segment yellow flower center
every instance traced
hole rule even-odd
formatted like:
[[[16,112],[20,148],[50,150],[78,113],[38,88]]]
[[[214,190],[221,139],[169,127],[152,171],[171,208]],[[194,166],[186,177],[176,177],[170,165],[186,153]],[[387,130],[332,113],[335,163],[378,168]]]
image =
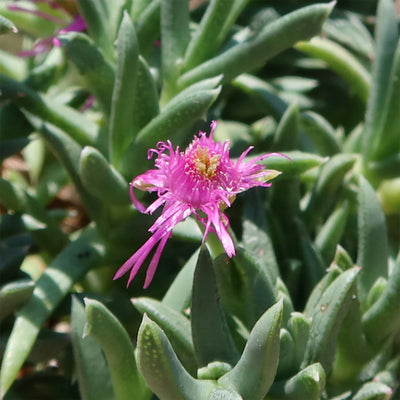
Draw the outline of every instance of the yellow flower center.
[[[195,166],[198,172],[202,175],[207,178],[212,178],[215,174],[218,167],[221,156],[222,155],[216,154],[210,157],[207,147],[198,146],[196,150],[197,156],[195,162]]]

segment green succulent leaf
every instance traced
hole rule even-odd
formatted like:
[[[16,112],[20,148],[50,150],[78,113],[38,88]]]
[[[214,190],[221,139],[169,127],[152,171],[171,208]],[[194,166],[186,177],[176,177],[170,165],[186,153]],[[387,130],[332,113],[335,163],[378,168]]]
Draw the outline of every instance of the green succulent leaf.
[[[114,68],[105,58],[101,51],[95,45],[91,39],[86,34],[69,32],[60,38],[61,42],[65,47],[67,58],[76,66],[84,80],[88,88],[95,96],[101,105],[106,116],[108,116],[110,112],[115,73]]]
[[[216,279],[213,267],[213,262],[207,249],[202,246],[199,256],[194,274],[192,295],[191,316],[191,322],[193,342],[195,351],[199,366],[204,366],[213,361],[219,361],[226,362],[232,365],[236,363],[239,358],[239,354],[232,339],[224,312],[221,306]],[[212,330],[212,336],[209,335]]]
[[[133,175],[142,170],[146,164],[144,156],[148,148],[154,147],[158,140],[165,140],[168,138],[172,141],[180,140],[180,134],[184,128],[193,123],[203,116],[220,93],[221,87],[214,89],[200,90],[194,93],[188,95],[178,101],[173,100],[163,108],[162,112],[149,122],[138,134],[135,141],[131,144],[127,151],[122,162],[122,168],[126,175]]]
[[[304,361],[303,362],[303,367],[315,362],[320,362],[327,373],[331,372],[335,353],[337,336],[341,325],[350,307],[352,302],[358,300],[355,295],[356,279],[360,269],[354,268],[344,272],[335,279],[326,289],[322,294],[319,300],[312,311],[311,316],[312,320],[309,340],[307,344]]]
[[[326,265],[329,265],[334,257],[336,250],[337,246],[341,239],[345,230],[349,208],[348,203],[344,203],[344,204],[338,207],[329,217],[319,231],[315,240],[315,244],[317,248],[320,252],[323,258]]]
[[[184,368],[177,357],[167,337],[161,328],[154,322],[149,319],[145,313],[138,335],[138,349],[137,358],[139,367],[148,386],[161,400],[197,400],[208,399],[209,395],[216,384],[210,381],[194,379]]]
[[[115,400],[115,398],[111,383],[110,376],[104,355],[100,346],[94,338],[88,336],[84,337],[84,327],[86,323],[86,315],[84,306],[80,300],[75,296],[72,297],[71,318],[71,323],[72,329],[71,336],[74,355],[76,362],[76,371],[81,395],[83,400]]]
[[[143,314],[146,313],[155,322],[160,326],[168,337],[176,352],[178,357],[189,372],[194,373],[197,369],[197,365],[195,359],[195,353],[192,340],[192,335],[190,321],[181,313],[154,299],[142,297],[133,299],[132,301],[137,310]]]
[[[141,50],[141,54],[146,56],[150,55],[155,45],[155,41],[160,38],[160,25],[161,13],[160,8],[161,0],[151,0],[153,1],[147,2],[146,7],[137,18],[134,14],[133,17],[138,39],[139,47]],[[133,1],[133,7],[135,7],[136,2],[138,1]]]
[[[325,61],[329,67],[347,81],[347,82],[364,103],[366,103],[368,99],[371,78],[369,73],[353,54],[337,43],[325,38],[316,37],[307,42],[296,43],[295,48],[307,54]]]
[[[11,101],[18,106],[39,118],[52,124],[69,133],[70,136],[79,143],[85,145],[92,144],[97,140],[98,134],[98,127],[96,124],[74,109],[59,102],[47,96],[39,94],[24,84],[0,74],[0,88],[2,96],[2,100],[7,101]]]
[[[33,291],[34,285],[33,281],[28,279],[22,279],[11,282],[0,287],[0,323],[8,315],[14,312],[28,301]],[[0,271],[4,272],[2,267],[0,267]],[[4,253],[1,255],[3,260]]]
[[[125,151],[134,138],[135,131],[134,124],[135,110],[133,109],[131,100],[137,89],[137,80],[139,67],[138,54],[138,48],[136,34],[133,24],[127,12],[125,12],[120,27],[117,40],[117,67],[112,95],[109,135],[110,153],[113,164],[117,164]]]
[[[100,345],[104,352],[108,367],[116,399],[119,400],[131,400],[133,394],[140,399],[150,398],[151,394],[145,386],[137,368],[133,345],[125,329],[118,320],[103,304],[96,300],[85,297],[85,303],[86,317],[87,321],[84,330],[84,336],[88,335],[94,338]]]
[[[291,378],[284,384],[282,396],[274,396],[274,393],[271,394],[271,399],[276,400],[280,398],[295,400],[317,400],[321,399],[325,389],[326,381],[326,374],[323,367],[319,362],[308,366]]]
[[[372,75],[372,85],[366,113],[366,127],[363,136],[363,149],[364,161],[366,170],[368,171],[368,162],[376,159],[377,151],[380,142],[385,140],[386,132],[383,131],[389,110],[390,96],[394,88],[393,83],[394,76],[392,73],[395,57],[396,47],[398,47],[399,37],[399,33],[394,4],[391,0],[380,0],[378,4],[375,37],[376,41],[375,48],[375,54]],[[394,94],[397,99],[399,94]]]
[[[288,107],[282,117],[276,130],[273,148],[278,151],[294,150],[297,146],[298,142],[299,118],[299,109],[298,104],[294,103]]]
[[[95,43],[101,50],[107,59],[111,61],[115,60],[114,45],[126,0],[114,0],[112,3],[105,0],[78,0],[79,8],[82,15],[87,25],[88,30]]]
[[[324,156],[333,156],[341,151],[341,144],[340,144],[335,131],[328,121],[318,114],[311,111],[307,111],[301,115],[301,126],[306,134],[310,137],[318,153]]]
[[[161,2],[161,50],[163,77],[163,81],[162,103],[165,103],[177,93],[177,80],[183,65],[183,58],[190,39],[189,24],[189,4],[180,0],[165,0]]]
[[[171,308],[179,312],[181,312],[186,308],[190,306],[192,291],[192,285],[194,273],[199,255],[200,249],[197,249],[179,272],[177,276],[172,283],[163,298],[162,303]]]
[[[298,368],[299,368],[304,357],[305,352],[307,343],[309,339],[309,335],[311,322],[310,319],[306,318],[303,313],[296,312],[292,312],[292,313],[287,325],[292,338],[294,342],[293,358],[294,358],[293,364]]]
[[[361,174],[359,178],[358,209],[358,230],[359,234],[358,249],[358,257],[357,264],[362,267],[359,280],[359,291],[360,299],[364,309],[368,293],[374,283],[379,276],[388,277],[388,253],[387,232],[385,218],[379,200],[375,191],[367,180]]]
[[[280,301],[268,309],[260,318],[254,326],[252,330],[242,355],[238,362],[233,369],[220,378],[218,382],[221,386],[234,390],[242,396],[243,400],[262,400],[267,393],[273,382],[277,371],[280,347],[279,342],[279,335],[283,309],[282,301]]]
[[[242,235],[243,247],[246,248],[247,253],[255,260],[262,269],[265,275],[268,279],[271,285],[275,285],[280,274],[278,265],[274,251],[273,244],[269,232],[269,228],[265,214],[261,198],[257,192],[248,192],[244,201],[243,219],[243,223],[242,227],[243,231]]]
[[[314,226],[324,217],[336,200],[338,193],[342,187],[344,178],[346,174],[353,166],[356,160],[355,156],[351,154],[345,154],[341,153],[331,157],[321,168],[316,182],[305,210],[304,215],[305,218],[309,227]]]
[[[214,267],[219,291],[223,307],[242,321],[247,328],[251,328],[265,311],[268,308],[275,302],[275,288],[269,280],[264,270],[256,260],[251,257],[248,253],[237,247],[237,255],[231,259],[227,259],[225,254],[218,257],[215,261]]]
[[[298,151],[285,151],[284,153],[288,158],[276,155],[271,156],[264,160],[263,162],[268,168],[276,170],[282,173],[279,177],[279,180],[286,180],[298,176],[307,171],[315,167],[322,165],[326,159],[317,155],[309,153]]]
[[[188,46],[183,63],[185,71],[189,70],[195,67],[199,64],[213,57],[223,43],[231,27],[242,10],[248,2],[248,0],[212,0],[209,4],[196,31],[191,40]]]
[[[295,344],[293,339],[291,335],[288,330],[282,328],[280,331],[280,350],[278,368],[276,377],[276,381],[286,378],[290,377],[296,371],[295,356]]]
[[[82,183],[87,191],[98,198],[103,202],[113,206],[125,206],[129,205],[128,185],[124,178],[114,169],[97,149],[89,146],[86,146],[82,151],[80,155],[79,166],[79,172]]]
[[[70,243],[46,269],[36,283],[32,296],[28,302],[19,312],[6,347],[2,363],[0,379],[2,395],[4,395],[12,384],[29,353],[44,322],[71,288],[73,284],[83,276],[104,254],[103,246],[99,243],[96,232],[93,227],[89,227],[74,241]]]
[[[353,396],[353,400],[388,400],[392,398],[393,390],[388,386],[382,383],[378,382],[368,382],[362,386],[360,390]]]
[[[400,303],[400,257],[399,255],[383,291],[381,295],[371,307],[367,310],[363,316],[363,326],[369,342],[376,347],[381,347],[387,339],[400,330],[400,316],[398,315],[398,311]]]
[[[300,40],[307,40],[319,33],[323,23],[330,13],[333,7],[333,3],[327,4],[317,4],[302,8],[284,16],[273,22],[265,26],[262,30],[243,42],[231,47],[212,59],[201,64],[195,68],[183,74],[179,80],[179,85],[186,86],[200,80],[223,73],[225,82],[229,82],[241,73],[248,72],[262,66],[265,62],[284,50],[291,47],[295,43]]]

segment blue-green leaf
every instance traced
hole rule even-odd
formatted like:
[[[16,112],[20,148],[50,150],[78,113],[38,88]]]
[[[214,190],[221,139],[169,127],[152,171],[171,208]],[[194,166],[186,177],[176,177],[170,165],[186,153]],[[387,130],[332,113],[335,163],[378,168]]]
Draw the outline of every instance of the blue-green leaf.
[[[1,386],[1,394],[4,395],[12,384],[29,353],[44,322],[71,288],[73,284],[83,276],[104,254],[103,246],[99,243],[96,232],[92,226],[85,230],[81,234],[75,241],[70,243],[47,268],[36,283],[32,297],[24,307],[20,310],[7,344],[2,363],[0,380]]]
[[[278,366],[279,356],[279,334],[283,309],[282,302],[278,302],[264,313],[257,322],[253,328],[242,355],[240,359],[233,369],[220,378],[217,382],[222,386],[234,390],[240,394],[244,400],[262,400],[267,393],[274,380]]]
[[[208,399],[209,395],[215,384],[210,381],[204,380],[196,380],[186,371],[178,359],[167,337],[163,331],[156,323],[152,321],[145,315],[139,330],[138,337],[138,350],[137,357],[139,367],[147,384],[154,393],[162,400],[199,400]]]
[[[115,400],[109,373],[104,355],[100,346],[91,336],[84,337],[84,328],[86,321],[86,316],[84,306],[75,295],[72,299],[71,318],[71,323],[72,329],[71,336],[77,376],[82,400]]]
[[[284,50],[291,47],[295,43],[300,40],[307,40],[319,33],[323,23],[330,13],[333,7],[333,3],[326,4],[315,4],[290,13],[267,25],[259,32],[245,41],[230,48],[210,60],[183,74],[179,80],[179,85],[186,86],[200,80],[223,73],[225,82],[229,82],[239,74],[253,70],[265,64],[265,62]]]
[[[119,400],[131,400],[134,393],[138,399],[143,400],[150,398],[151,394],[145,386],[137,368],[133,345],[125,329],[115,316],[99,301],[85,297],[86,316],[87,320],[84,330],[84,335],[89,335],[95,339],[100,345],[104,351],[116,399]]]
[[[312,320],[309,340],[307,344],[303,366],[304,367],[314,362],[320,362],[328,374],[331,371],[334,358],[337,336],[342,322],[348,311],[352,301],[356,301],[355,290],[356,279],[360,269],[354,268],[344,272],[331,283],[323,293],[311,314]]]
[[[368,181],[361,174],[359,180],[358,206],[358,233],[359,237],[358,244],[358,255],[357,264],[362,268],[360,273],[359,284],[359,293],[361,302],[364,308],[368,293],[374,283],[379,276],[388,277],[388,253],[387,232],[385,218],[378,198],[376,193]]]
[[[216,279],[213,267],[213,262],[207,249],[202,246],[194,273],[191,312],[191,322],[193,342],[194,347],[199,366],[204,366],[213,361],[219,361],[226,362],[232,365],[236,363],[239,358],[239,354],[232,339],[224,312],[221,306]],[[213,332],[210,337],[210,327]]]

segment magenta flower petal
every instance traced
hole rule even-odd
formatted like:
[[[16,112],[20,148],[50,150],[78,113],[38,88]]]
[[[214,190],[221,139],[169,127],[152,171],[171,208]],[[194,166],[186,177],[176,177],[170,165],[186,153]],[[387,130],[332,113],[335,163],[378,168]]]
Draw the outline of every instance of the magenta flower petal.
[[[233,241],[228,231],[229,221],[223,211],[226,207],[230,207],[237,194],[257,186],[266,187],[271,185],[266,181],[277,175],[277,171],[269,170],[259,162],[267,157],[276,153],[262,155],[245,162],[245,158],[253,147],[249,147],[236,162],[229,157],[229,140],[223,143],[214,141],[213,134],[217,123],[213,120],[209,136],[200,131],[183,153],[178,146],[174,149],[170,141],[157,143],[156,149],[149,149],[148,158],[156,155],[155,168],[149,170],[133,179],[130,188],[131,201],[140,212],[151,214],[160,207],[164,206],[162,213],[148,230],[153,234],[119,269],[115,275],[114,279],[118,279],[130,270],[128,285],[132,281],[150,253],[155,250],[147,270],[144,288],[148,287],[152,280],[160,260],[162,252],[175,226],[189,216],[194,215],[205,227],[203,242],[210,232],[215,232],[221,242],[226,254],[230,257],[235,256],[235,249]],[[137,198],[133,189],[157,193],[157,199],[146,208]]]

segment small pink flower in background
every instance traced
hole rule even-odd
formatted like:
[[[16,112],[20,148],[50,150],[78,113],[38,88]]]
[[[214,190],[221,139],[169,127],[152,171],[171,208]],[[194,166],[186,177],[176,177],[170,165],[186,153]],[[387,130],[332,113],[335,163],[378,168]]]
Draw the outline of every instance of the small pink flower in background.
[[[140,212],[152,214],[155,210],[164,205],[162,213],[148,230],[153,234],[120,268],[113,279],[117,279],[129,271],[128,287],[151,251],[155,248],[154,254],[150,262],[147,270],[144,288],[148,287],[152,280],[160,259],[161,254],[175,226],[189,216],[194,215],[205,227],[203,243],[210,231],[216,232],[229,258],[236,254],[233,242],[227,230],[229,222],[223,211],[226,207],[230,207],[237,194],[257,186],[266,187],[272,185],[266,182],[277,176],[280,172],[268,169],[258,162],[277,153],[265,154],[244,162],[246,156],[253,147],[249,147],[235,162],[229,156],[229,140],[223,143],[214,141],[213,133],[217,124],[214,120],[211,125],[211,131],[208,137],[201,131],[183,153],[178,146],[175,150],[170,141],[157,143],[157,148],[149,151],[148,158],[156,154],[155,169],[151,169],[133,179],[130,188],[132,202]],[[137,199],[134,193],[134,188],[150,192],[156,192],[158,197],[151,205],[146,208]]]
[[[54,1],[50,0],[29,0],[33,3],[46,3],[53,9],[64,11],[66,19],[60,18],[51,14],[42,11],[19,6],[17,1],[13,4],[7,6],[10,10],[29,13],[41,18],[55,23],[55,24],[64,26],[64,28],[56,29],[54,35],[38,40],[34,45],[32,49],[25,51],[21,51],[17,54],[21,57],[32,57],[50,51],[53,46],[59,47],[61,45],[57,35],[69,32],[80,32],[86,29],[86,24],[83,18],[78,13],[71,22],[71,16],[61,5]]]

